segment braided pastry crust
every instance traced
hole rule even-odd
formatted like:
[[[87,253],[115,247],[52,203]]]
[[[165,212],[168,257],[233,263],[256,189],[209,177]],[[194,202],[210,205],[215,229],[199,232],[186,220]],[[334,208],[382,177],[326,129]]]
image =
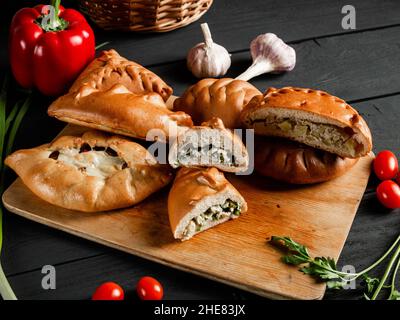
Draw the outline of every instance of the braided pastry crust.
[[[119,55],[114,49],[107,51],[103,51],[100,56],[91,63],[81,74],[70,88],[69,92],[74,92],[79,90],[84,84],[100,91],[106,91],[116,84],[120,84],[124,86],[133,93],[139,94],[155,92],[161,95],[164,101],[167,101],[173,91],[162,79],[152,72],[142,66]]]
[[[222,119],[226,128],[240,128],[239,115],[245,105],[256,95],[261,95],[261,93],[256,87],[245,81],[228,78],[217,79],[207,78],[200,81],[187,89],[181,97],[174,101],[174,110],[183,111],[189,114],[196,125],[200,125],[202,122],[207,121],[214,117]]]

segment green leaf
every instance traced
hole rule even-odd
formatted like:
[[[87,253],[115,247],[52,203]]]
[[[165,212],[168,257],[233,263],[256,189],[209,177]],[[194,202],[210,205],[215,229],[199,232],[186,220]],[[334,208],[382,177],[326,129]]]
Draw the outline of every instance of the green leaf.
[[[104,46],[108,45],[110,42],[106,41],[108,42],[104,42],[100,44],[95,47],[95,50],[97,50]]]
[[[289,237],[284,237],[272,236],[270,241],[274,244],[278,245],[282,245],[288,249],[290,251],[297,253],[307,260],[312,258],[309,255],[307,247],[296,242]]]
[[[8,79],[9,78],[5,77],[0,94],[0,156],[2,160],[4,146],[6,130],[6,109],[7,97]],[[0,167],[0,171],[3,166],[3,164],[1,160]],[[0,250],[1,248],[1,241],[0,243]]]
[[[369,296],[365,293],[363,294],[365,299],[367,300],[371,300]]]
[[[7,134],[8,130],[10,126],[10,125],[14,119],[21,105],[23,100],[21,100],[14,104],[14,105],[9,115],[7,116],[5,124],[5,134]]]
[[[337,289],[335,290],[343,289],[343,287],[348,283],[345,281],[335,281],[329,280],[331,281],[327,281],[327,288],[330,289]]]
[[[6,120],[7,89],[8,83],[6,78],[3,83],[3,85],[0,94],[0,161],[0,172],[1,176],[0,195],[1,195],[3,188],[4,173],[3,158],[3,154],[5,141],[5,137],[13,118],[15,117],[16,111],[13,111],[17,108],[15,105],[10,115]],[[0,262],[0,293],[3,299],[8,300],[15,300],[17,299],[13,291],[8,282]],[[0,203],[0,253],[1,253],[3,238],[3,227],[2,223],[3,219],[3,209]]]
[[[400,300],[400,292],[397,290],[393,290],[395,291],[391,292],[391,294],[389,298],[389,300]]]
[[[10,133],[8,139],[6,150],[6,156],[7,156],[11,153],[15,138],[16,134],[21,123],[23,118],[28,110],[31,104],[32,100],[32,96],[30,94],[25,100],[25,101],[22,106],[19,110],[17,114],[14,122],[11,128]]]
[[[367,268],[357,273],[348,273],[337,270],[337,266],[335,260],[329,257],[319,257],[311,258],[306,247],[296,242],[289,237],[284,237],[274,236],[270,239],[272,243],[282,245],[290,252],[282,257],[282,261],[288,264],[298,265],[303,264],[304,266],[298,270],[304,273],[326,282],[328,289],[342,289],[351,281],[355,281],[358,277],[363,276],[367,289],[363,297],[368,300],[375,300],[378,296],[382,288],[386,288],[391,289],[390,300],[400,300],[400,293],[395,287],[395,283],[397,271],[400,270],[400,246],[397,247],[386,269],[382,279],[368,277],[367,273],[384,261],[389,254],[397,246],[400,241],[400,234],[395,241],[387,251],[380,258]],[[391,285],[385,285],[388,276],[397,258],[397,264],[393,273]]]
[[[297,265],[303,264],[308,262],[308,259],[304,258],[304,257],[292,254],[290,254],[282,257],[282,261],[286,263],[286,264]]]
[[[324,280],[339,279],[341,278],[338,274],[338,270],[336,268],[336,264],[334,260],[328,257],[317,257],[312,261],[310,262],[308,267],[305,267],[300,270],[304,273],[311,275],[316,276]]]
[[[333,271],[327,270],[313,263],[310,263],[308,267],[304,267],[299,270],[304,273],[309,275],[316,276],[321,279],[324,280],[340,279],[339,275]]]
[[[368,290],[366,290],[368,294],[371,294],[375,289],[379,283],[381,281],[377,278],[372,278],[367,275],[368,274],[363,274],[362,277],[367,289]]]
[[[1,158],[0,167],[0,172],[2,171],[3,165],[2,157],[3,155],[4,143],[6,130],[5,126],[6,108],[7,97],[8,79],[9,78],[5,77],[0,94],[0,160]],[[2,230],[2,210],[0,210],[0,251],[1,253],[3,239]]]

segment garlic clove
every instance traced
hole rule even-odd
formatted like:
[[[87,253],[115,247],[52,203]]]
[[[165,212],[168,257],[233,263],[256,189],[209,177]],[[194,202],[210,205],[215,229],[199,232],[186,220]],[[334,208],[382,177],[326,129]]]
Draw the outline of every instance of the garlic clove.
[[[266,58],[271,64],[274,68],[274,72],[280,72],[291,71],[295,67],[296,61],[296,54],[295,50],[291,46],[287,45],[284,41],[272,33],[267,33],[257,36],[251,43],[250,47],[251,53],[253,60]]]
[[[290,71],[295,67],[296,61],[296,53],[294,49],[288,45],[281,39],[272,33],[267,33],[258,36],[251,42],[250,47],[251,54],[253,61],[252,65],[243,73],[236,78],[237,79],[248,81],[252,78],[265,73],[278,73]]]
[[[190,50],[187,56],[187,66],[194,76],[198,78],[213,77],[220,77],[226,74],[231,64],[231,59],[229,53],[224,47],[213,42],[207,23],[201,24],[201,26],[205,40],[206,41],[198,44]]]

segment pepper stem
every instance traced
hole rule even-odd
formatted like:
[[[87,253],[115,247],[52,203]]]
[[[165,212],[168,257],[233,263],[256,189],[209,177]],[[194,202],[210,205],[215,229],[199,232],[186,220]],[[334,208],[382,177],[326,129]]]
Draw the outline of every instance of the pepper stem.
[[[50,17],[50,20],[52,24],[52,28],[56,28],[60,26],[61,24],[61,22],[59,16],[58,17],[59,12],[59,8],[61,0],[51,0],[51,5],[54,9],[54,12],[53,17]],[[48,13],[51,14],[51,11]]]
[[[201,26],[202,31],[207,47],[211,47],[213,43],[213,42],[210,30],[207,23],[202,23]]]
[[[42,15],[37,21],[37,22],[41,27],[44,31],[48,32],[55,31],[61,31],[67,28],[69,23],[65,20],[59,17],[59,12],[60,4],[61,0],[51,0],[50,5],[44,6],[42,10]]]

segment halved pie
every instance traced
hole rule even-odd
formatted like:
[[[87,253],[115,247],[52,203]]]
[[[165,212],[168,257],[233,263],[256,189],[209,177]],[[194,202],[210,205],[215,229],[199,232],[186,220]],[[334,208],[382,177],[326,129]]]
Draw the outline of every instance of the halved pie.
[[[370,153],[372,146],[372,138],[368,125],[358,112],[343,100],[322,91],[304,88],[286,87],[281,89],[269,88],[264,95],[255,96],[243,110],[241,114],[241,121],[248,128],[255,129],[255,134],[262,135],[283,137],[303,143],[312,147],[327,151],[343,157],[354,158],[360,157]]]
[[[249,165],[249,158],[247,150],[240,137],[231,130],[225,128],[221,119],[217,118],[213,118],[207,122],[205,122],[200,126],[196,126],[189,128],[177,137],[173,142],[170,148],[169,157],[169,162],[171,166],[175,168],[180,167],[215,167],[223,171],[230,172],[243,172],[247,170]]]
[[[240,214],[247,211],[247,204],[245,200],[232,184],[227,180],[222,172],[215,168],[181,168],[178,172],[171,189],[168,198],[168,209],[169,219],[174,238],[184,240],[190,239],[196,234],[232,219],[238,218]]]

